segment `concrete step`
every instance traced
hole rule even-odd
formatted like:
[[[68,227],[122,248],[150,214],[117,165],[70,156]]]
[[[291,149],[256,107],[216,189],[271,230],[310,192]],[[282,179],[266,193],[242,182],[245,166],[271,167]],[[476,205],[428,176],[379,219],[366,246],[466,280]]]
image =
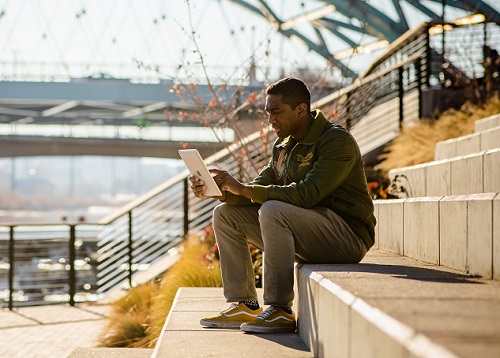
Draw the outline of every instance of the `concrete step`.
[[[500,148],[500,125],[495,127],[468,135],[439,142],[436,144],[435,153],[435,160],[441,160],[470,154],[492,149]]]
[[[475,121],[475,132],[480,132],[496,127],[500,126],[500,114],[496,114],[486,118],[484,118],[480,120]]]
[[[76,348],[67,358],[144,358],[148,358],[152,356],[153,349],[138,348]]]
[[[429,197],[389,200],[378,200],[374,201],[376,220],[377,218],[375,247],[433,264],[446,266],[460,271],[500,281],[500,194],[487,193],[459,196],[449,196]]]
[[[389,172],[389,178],[396,184],[404,188],[408,197],[416,197],[450,195],[463,195],[479,193],[496,193],[500,192],[500,148],[498,148],[469,155],[447,159],[402,168],[394,169]]]
[[[200,319],[204,317],[214,315],[228,307],[221,288],[181,288],[178,292],[172,308],[168,316],[152,357],[160,358],[169,357],[252,357],[260,358],[265,357],[309,357],[313,356],[299,337],[297,333],[283,334],[248,334],[238,330],[230,329],[221,329],[203,328],[199,323]],[[260,303],[262,303],[262,290],[258,290]]]
[[[453,270],[404,257],[384,251],[372,249],[359,265],[318,265],[302,264],[297,266],[299,335],[316,357],[351,357],[434,357],[438,358],[457,357],[500,357],[500,282],[472,277]]]

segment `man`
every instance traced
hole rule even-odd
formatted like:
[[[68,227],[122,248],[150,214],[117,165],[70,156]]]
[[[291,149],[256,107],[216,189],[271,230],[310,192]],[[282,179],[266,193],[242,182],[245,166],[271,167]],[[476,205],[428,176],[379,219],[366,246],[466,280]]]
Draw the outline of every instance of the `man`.
[[[354,139],[347,130],[326,120],[322,111],[310,111],[310,92],[303,82],[294,78],[285,78],[267,87],[265,108],[269,116],[268,122],[279,138],[274,143],[271,161],[250,184],[241,183],[224,171],[213,169],[214,178],[224,195],[217,198],[223,202],[214,209],[213,224],[220,255],[224,294],[228,302],[234,302],[229,308],[218,315],[200,320],[202,326],[224,328],[239,328],[244,331],[263,333],[294,332],[296,328],[296,320],[292,310],[294,275],[294,259],[315,264],[358,263],[374,243],[374,227],[373,204],[368,194],[363,161],[358,147]],[[270,306],[264,312],[258,304],[251,258],[248,248],[248,241],[264,252],[264,304]],[[204,184],[198,177],[190,177],[191,187],[196,196],[203,199]]]

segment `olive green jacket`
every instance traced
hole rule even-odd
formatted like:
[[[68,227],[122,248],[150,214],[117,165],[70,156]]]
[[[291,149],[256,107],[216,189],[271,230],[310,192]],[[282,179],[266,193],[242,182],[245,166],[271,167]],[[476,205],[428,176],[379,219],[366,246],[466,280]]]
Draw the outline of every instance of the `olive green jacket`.
[[[374,243],[374,227],[376,222],[373,213],[373,203],[368,193],[364,165],[359,148],[355,140],[347,130],[326,120],[324,115],[319,109],[311,112],[315,119],[305,138],[297,143],[291,136],[284,138],[278,138],[274,144],[272,156],[269,163],[251,183],[253,187],[253,193],[251,201],[244,197],[234,195],[228,192],[225,202],[232,205],[250,205],[254,203],[261,204],[269,200],[276,200],[285,202],[308,209],[316,206],[329,208],[339,215],[349,226],[353,232],[365,242],[369,249]]]

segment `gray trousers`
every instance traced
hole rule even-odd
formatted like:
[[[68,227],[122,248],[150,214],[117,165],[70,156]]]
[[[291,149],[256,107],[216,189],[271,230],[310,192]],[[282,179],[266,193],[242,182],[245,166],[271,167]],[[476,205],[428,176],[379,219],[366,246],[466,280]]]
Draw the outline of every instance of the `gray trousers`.
[[[363,241],[357,237],[343,220],[330,209],[322,207],[306,209],[278,201],[268,201],[260,206],[235,206],[220,204],[214,209],[213,224],[220,257],[224,294],[228,302],[237,302],[247,300],[257,300],[254,275],[248,241],[264,252],[264,305],[291,306],[294,296],[293,288],[294,280],[294,262],[297,257],[301,262],[314,263],[357,263],[365,256],[367,249]]]

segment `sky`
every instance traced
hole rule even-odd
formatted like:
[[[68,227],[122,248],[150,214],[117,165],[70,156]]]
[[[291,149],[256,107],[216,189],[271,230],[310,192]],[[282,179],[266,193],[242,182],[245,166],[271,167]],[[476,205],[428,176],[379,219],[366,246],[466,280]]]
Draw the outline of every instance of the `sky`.
[[[303,65],[304,46],[286,39],[275,33],[269,24],[227,0],[192,0],[188,3],[184,0],[86,0],[24,0],[20,1],[4,1],[0,5],[0,32],[7,35],[0,37],[0,62],[16,62],[20,71],[29,72],[27,66],[22,67],[20,63],[29,62],[33,70],[39,67],[34,63],[45,63],[45,71],[52,71],[50,64],[62,63],[69,64],[65,70],[73,75],[90,75],[102,69],[117,76],[133,69],[138,62],[142,65],[143,75],[155,76],[155,66],[160,66],[161,75],[174,77],[199,67],[200,58],[196,50],[197,44],[208,68],[219,73],[225,67],[222,75],[228,77],[238,67],[248,67],[252,54],[266,66],[279,68],[281,61],[287,66]],[[314,56],[307,61],[311,66],[318,67],[325,65],[320,57]],[[276,1],[283,7],[280,11],[293,15],[292,8],[283,1]],[[190,36],[194,32],[196,44]]]
[[[257,75],[261,81],[267,77],[279,77],[280,72],[301,68],[307,68],[326,77],[332,75],[326,62],[321,56],[309,51],[305,45],[280,35],[269,23],[229,0],[0,0],[0,77],[11,79],[44,74],[53,78],[84,77],[103,73],[114,77],[169,78],[186,77],[205,78],[200,65],[200,54],[208,70],[208,76],[226,81],[246,76],[252,59],[257,63]],[[300,14],[323,7],[326,3],[315,0],[266,0],[272,8],[282,19],[289,19]],[[349,66],[361,73],[382,51],[370,55],[358,56],[349,60]],[[391,17],[395,18],[396,14],[390,0],[365,0]],[[423,15],[412,10],[411,6],[402,1],[403,10],[409,13],[410,26],[415,26],[426,19]],[[331,36],[326,38],[330,52],[336,53],[351,47],[338,39]],[[368,43],[375,40],[367,36],[346,32],[357,43]],[[313,35],[313,30],[308,24],[295,27],[306,35]],[[339,20],[356,23],[335,12],[331,17]],[[441,5],[428,3],[438,14]],[[450,10],[447,16],[456,17],[460,13]],[[245,0],[254,5],[258,5],[258,0]]]
[[[260,77],[276,75],[284,68],[308,68],[320,72],[328,68],[325,59],[310,51],[302,44],[279,35],[269,23],[228,0],[21,0],[0,0],[0,56],[0,74],[8,73],[20,75],[43,73],[56,73],[73,77],[95,75],[103,72],[116,77],[125,77],[132,72],[144,77],[202,76],[200,69],[200,52],[211,76],[227,79],[241,76],[247,73],[252,59],[258,63]],[[285,20],[305,12],[323,7],[324,3],[312,0],[304,1],[268,0],[274,11]],[[350,47],[334,37],[328,39],[331,52],[341,51]],[[351,62],[351,66],[359,70],[366,65],[367,60],[360,58]],[[298,26],[306,34],[311,34],[312,30],[308,25]],[[379,7],[388,0],[379,0],[370,2]],[[419,15],[411,18],[417,23],[425,19]],[[371,41],[367,36],[356,40],[363,42]],[[332,15],[337,19],[347,21],[340,15]],[[391,16],[390,6],[383,10]],[[258,2],[247,0],[254,5]],[[358,35],[348,34],[354,38]]]

